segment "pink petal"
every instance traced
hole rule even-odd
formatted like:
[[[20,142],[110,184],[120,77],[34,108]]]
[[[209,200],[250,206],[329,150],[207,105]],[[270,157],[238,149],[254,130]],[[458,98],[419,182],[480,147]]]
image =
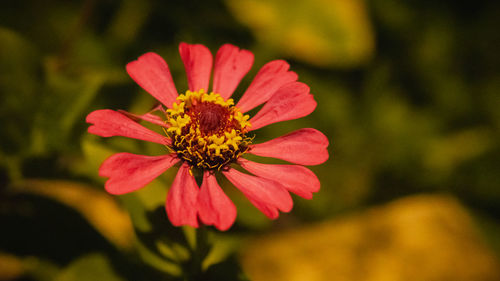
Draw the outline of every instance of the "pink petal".
[[[207,225],[215,225],[216,228],[222,231],[229,229],[234,222],[237,214],[236,207],[226,195],[218,184],[214,175],[212,175],[207,171],[204,172],[204,179],[198,197],[198,206],[199,216],[202,222]]]
[[[318,130],[310,128],[304,128],[266,142],[259,144],[252,145],[249,153],[260,156],[276,158],[302,165],[317,165],[326,161],[329,157],[327,149],[329,142],[325,135],[324,135]]]
[[[184,163],[180,168],[168,193],[166,201],[166,212],[171,222],[174,226],[189,225],[194,227],[198,227],[197,214],[197,201],[199,189],[195,179],[189,172],[190,168],[188,164]]]
[[[104,137],[121,136],[148,141],[158,143],[163,145],[167,145],[171,143],[170,139],[146,128],[135,122],[126,116],[116,111],[104,109],[106,110],[97,110],[89,114],[86,118],[86,122],[94,124],[88,128],[88,132],[94,134]]]
[[[118,110],[118,112],[137,122],[141,120],[146,121],[165,128],[169,127],[162,118],[149,112],[142,115],[139,115],[135,114],[122,110]],[[155,109],[151,112],[156,111],[161,109]]]
[[[254,117],[248,121],[251,123],[250,130],[255,130],[270,124],[278,122],[300,118],[310,114],[316,108],[316,102],[311,94],[309,94],[309,87],[303,83],[299,82],[293,82],[285,85],[280,88],[277,91]]]
[[[276,208],[284,212],[289,212],[293,206],[293,202],[290,195],[280,183],[270,180],[242,173],[234,169],[230,169],[229,171],[223,173],[253,204],[271,218],[275,218],[275,216],[269,216],[270,214],[274,214]],[[268,210],[270,211],[263,211]]]
[[[312,199],[312,193],[320,190],[320,182],[314,173],[310,170],[302,166],[296,165],[276,165],[256,163],[245,159],[240,158],[239,163],[246,170],[259,177],[276,181],[283,185],[287,190],[307,199]]]
[[[279,211],[276,207],[269,205],[267,205],[263,203],[249,199],[249,200],[252,204],[269,218],[275,220],[273,219],[277,219],[279,216]]]
[[[179,160],[172,155],[150,156],[139,155],[128,153],[118,153],[106,159],[99,168],[99,175],[102,177],[106,177],[110,178],[105,182],[105,187],[108,192],[112,194],[123,194],[131,192],[141,188],[145,186],[179,161]]]
[[[282,60],[276,60],[268,63],[261,68],[248,88],[239,101],[236,106],[243,112],[246,112],[265,102],[282,86],[288,83],[296,81],[298,77],[296,73],[288,70],[289,68],[289,64]]]
[[[189,88],[192,91],[197,91],[201,89],[208,91],[209,82],[210,78],[210,74],[212,67],[213,58],[208,48],[200,44],[195,44],[193,45],[185,43],[181,43],[179,47],[180,56],[184,64],[186,70]]]
[[[127,64],[126,69],[131,78],[139,85],[164,105],[170,108],[178,95],[168,65],[159,55],[150,52],[139,57],[138,59]]]
[[[218,93],[224,98],[227,99],[231,96],[241,80],[250,69],[254,60],[254,56],[250,51],[244,50],[239,50],[239,48],[230,44],[224,44],[218,51],[216,55],[215,61],[213,85],[213,92]]]

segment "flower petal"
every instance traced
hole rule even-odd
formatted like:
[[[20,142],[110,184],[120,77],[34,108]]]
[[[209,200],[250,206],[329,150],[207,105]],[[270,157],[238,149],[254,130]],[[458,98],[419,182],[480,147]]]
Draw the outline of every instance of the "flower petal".
[[[170,221],[174,226],[189,225],[194,227],[198,227],[197,214],[197,201],[199,189],[194,177],[189,172],[190,168],[188,164],[184,163],[180,168],[168,193],[166,201],[166,211]]]
[[[235,46],[230,44],[224,44],[218,51],[216,55],[215,62],[213,84],[213,92],[218,93],[225,99],[228,99],[232,94],[241,80],[250,69],[254,60],[254,56],[250,51],[242,50]]]
[[[176,159],[172,154],[157,156],[147,156],[128,153],[119,153],[113,155],[105,160],[99,168],[99,176],[109,178],[105,184],[106,191],[112,194],[125,194],[139,189],[145,186],[180,160]]]
[[[198,208],[199,216],[202,222],[207,225],[213,225],[218,229],[222,231],[229,229],[234,222],[236,218],[237,211],[235,206],[223,191],[217,182],[215,176],[209,173],[211,172],[205,171],[202,185],[198,197]]]
[[[327,149],[329,142],[325,135],[313,128],[304,128],[288,134],[260,144],[252,145],[249,153],[260,156],[277,158],[294,163],[304,165],[317,165],[326,161],[329,157]]]
[[[139,85],[164,105],[170,108],[176,99],[178,94],[171,75],[168,65],[158,54],[150,52],[139,57],[138,59],[127,64],[126,69],[131,78]]]
[[[309,87],[303,83],[299,82],[293,82],[285,85],[280,88],[276,92],[255,116],[249,120],[251,124],[250,130],[255,130],[270,124],[278,122],[300,118],[309,114],[316,108],[316,102],[311,94],[309,94]]]
[[[293,206],[293,202],[290,195],[280,183],[270,180],[242,173],[234,169],[222,173],[242,192],[243,192],[246,197],[258,208],[271,218],[277,218],[274,216],[269,216],[269,214],[273,214],[276,208],[284,212],[289,212]],[[269,210],[269,212],[264,212],[263,210]]]
[[[277,219],[279,216],[279,210],[275,207],[271,205],[266,204],[250,199],[249,200],[252,204],[269,218],[275,220],[273,219]]]
[[[208,48],[200,44],[193,44],[181,43],[179,46],[179,50],[181,58],[184,64],[186,70],[189,88],[192,91],[197,91],[201,89],[208,91],[208,89],[213,60],[212,55]]]
[[[90,113],[86,118],[86,122],[93,124],[88,128],[88,132],[94,134],[104,137],[121,136],[148,141],[158,143],[163,145],[167,145],[171,143],[170,139],[146,128],[135,122],[121,113],[111,110],[104,109],[106,110],[97,110]]]
[[[298,77],[296,73],[292,71],[288,71],[289,67],[289,64],[282,60],[275,60],[264,65],[259,71],[248,88],[239,101],[236,106],[244,113],[267,101],[280,87],[288,83],[296,81]]]
[[[308,199],[312,199],[312,193],[320,190],[320,182],[314,173],[310,170],[302,166],[296,165],[277,165],[256,163],[245,159],[240,158],[238,162],[242,167],[256,176],[276,181],[283,185],[288,191],[292,192],[301,197]]]
[[[165,128],[169,127],[165,121],[160,117],[151,113],[158,111],[165,113],[165,110],[164,110],[162,105],[160,104],[154,108],[149,112],[142,115],[139,115],[135,114],[122,110],[118,110],[118,112],[126,116],[134,121],[138,122],[141,120],[146,121]]]

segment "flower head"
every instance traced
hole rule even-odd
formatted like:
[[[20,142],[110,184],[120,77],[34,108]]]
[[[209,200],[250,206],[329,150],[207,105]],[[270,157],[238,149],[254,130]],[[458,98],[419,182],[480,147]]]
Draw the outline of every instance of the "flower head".
[[[174,165],[180,162],[180,168],[167,195],[166,212],[172,224],[198,226],[199,221],[208,225],[213,225],[220,230],[226,230],[233,224],[236,217],[236,208],[217,183],[215,173],[221,173],[249,199],[251,203],[271,219],[278,218],[279,211],[289,212],[293,204],[289,191],[309,200],[320,187],[318,179],[311,171],[301,165],[316,165],[328,160],[328,139],[320,132],[311,128],[301,129],[261,144],[253,144],[251,132],[270,124],[302,117],[311,113],[317,105],[307,85],[297,81],[297,76],[285,61],[279,60],[272,61],[263,66],[236,105],[230,97],[253,63],[253,54],[229,44],[223,45],[216,53],[211,91],[207,92],[213,63],[211,53],[204,45],[180,43],[179,49],[187,74],[189,89],[179,95],[166,62],[155,53],[147,53],[127,65],[127,72],[143,88],[162,104],[149,113],[138,115],[123,111],[99,110],[90,113],[86,120],[90,123],[89,132],[103,137],[122,136],[156,143],[166,146],[167,154],[157,156],[146,156],[127,153],[118,153],[105,160],[99,170],[99,175],[109,178],[104,186],[108,192],[114,194],[124,194],[140,189]],[[281,159],[299,165],[284,165],[262,164],[245,159],[244,154],[250,154]],[[139,124],[141,120],[163,127],[163,135],[150,130]],[[193,168],[203,171],[202,185],[198,186],[192,172]],[[264,103],[257,114],[251,118],[245,113]],[[244,173],[234,169],[234,165],[238,165],[250,173]]]

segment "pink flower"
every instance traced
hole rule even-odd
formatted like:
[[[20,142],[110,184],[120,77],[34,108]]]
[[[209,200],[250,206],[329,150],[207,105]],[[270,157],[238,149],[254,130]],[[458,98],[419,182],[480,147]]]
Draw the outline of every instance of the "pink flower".
[[[174,226],[187,225],[198,227],[199,220],[204,224],[213,225],[220,230],[227,230],[235,222],[236,208],[217,183],[215,172],[220,172],[232,183],[261,211],[271,219],[277,219],[280,211],[289,213],[293,204],[289,191],[310,200],[313,192],[319,191],[320,184],[315,174],[301,165],[319,165],[328,159],[328,139],[320,132],[311,128],[301,129],[261,144],[253,144],[250,132],[273,123],[300,118],[309,114],[317,107],[307,85],[297,81],[297,74],[289,70],[289,65],[283,60],[272,61],[263,66],[236,105],[230,98],[241,80],[253,65],[253,54],[229,44],[223,45],[216,54],[211,92],[207,92],[213,61],[210,51],[204,45],[180,43],[179,49],[187,74],[189,90],[179,95],[171,76],[167,63],[156,53],[147,53],[127,65],[127,72],[138,84],[162,104],[150,113],[138,115],[122,111],[98,110],[87,115],[86,122],[91,123],[88,132],[104,137],[121,136],[153,142],[166,146],[168,153],[160,156],[146,156],[127,153],[118,153],[105,160],[99,171],[99,176],[108,177],[105,187],[110,194],[124,194],[140,189],[180,161],[180,168],[167,195],[166,204],[167,215]],[[299,165],[276,165],[255,163],[242,157],[246,154],[282,159]],[[138,124],[139,120],[148,121],[164,128],[165,135],[154,132]],[[203,182],[199,188],[192,173],[192,169],[203,170]],[[244,113],[264,103],[259,112],[250,119]],[[237,164],[250,173],[243,173],[231,167]],[[160,111],[162,117],[152,113]]]

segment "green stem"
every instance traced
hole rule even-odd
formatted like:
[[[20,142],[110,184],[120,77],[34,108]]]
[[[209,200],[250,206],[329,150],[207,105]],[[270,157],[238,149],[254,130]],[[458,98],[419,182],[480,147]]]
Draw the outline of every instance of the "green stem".
[[[200,227],[194,231],[196,231],[196,242],[194,248],[192,251],[192,257],[190,267],[189,266],[190,272],[186,272],[189,280],[203,280],[204,271],[203,268],[203,262],[208,254],[210,249],[210,245],[208,239],[208,230],[206,226],[200,224]]]
[[[191,259],[188,264],[185,268],[186,272],[185,271],[186,280],[203,280],[204,271],[203,268],[203,262],[207,256],[209,252],[210,248],[210,244],[208,240],[208,228],[201,222],[199,222],[199,227],[195,231],[195,244],[191,250]],[[201,186],[203,179],[203,170],[193,169],[194,176],[196,181],[199,186]]]

